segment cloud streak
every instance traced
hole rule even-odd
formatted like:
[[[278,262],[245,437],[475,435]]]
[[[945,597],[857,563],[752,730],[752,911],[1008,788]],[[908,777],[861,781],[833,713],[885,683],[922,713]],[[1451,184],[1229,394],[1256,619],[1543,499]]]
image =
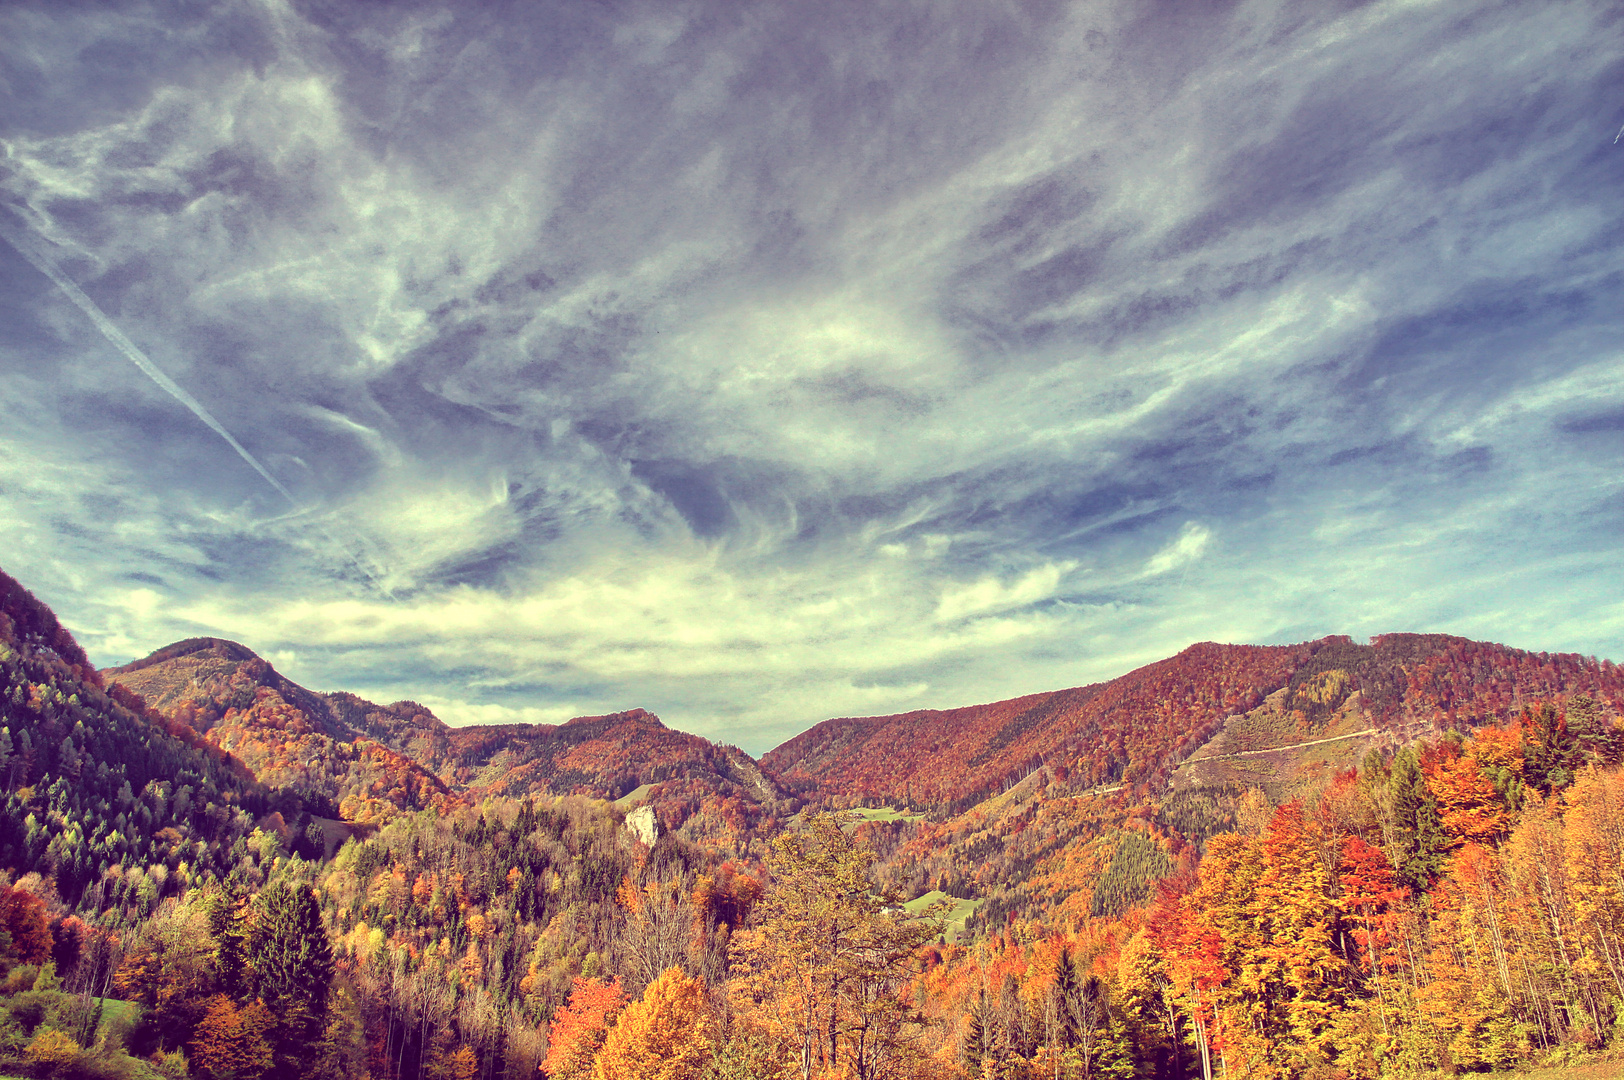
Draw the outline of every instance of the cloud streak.
[[[109,342],[156,385],[182,405],[229,445],[234,452],[292,505],[298,502],[290,491],[195,399],[158,368],[39,247],[32,239],[18,229],[0,223],[0,236],[32,265],[48,278],[82,311]]]

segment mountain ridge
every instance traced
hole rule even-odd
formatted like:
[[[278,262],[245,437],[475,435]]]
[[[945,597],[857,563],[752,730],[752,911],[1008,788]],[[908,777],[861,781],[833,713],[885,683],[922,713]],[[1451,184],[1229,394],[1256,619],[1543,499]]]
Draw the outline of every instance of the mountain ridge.
[[[417,701],[377,704],[345,691],[317,692],[291,681],[247,645],[219,637],[198,637],[170,643],[135,661],[97,673],[46,605],[35,603],[10,616],[23,649],[43,649],[154,710],[239,762],[271,788],[298,788],[336,816],[360,822],[482,797],[577,794],[613,801],[643,790],[667,827],[679,827],[702,812],[735,822],[728,830],[696,825],[699,834],[751,833],[757,824],[796,811],[802,801],[824,806],[894,805],[951,818],[1041,769],[1075,789],[1125,785],[1151,791],[1177,778],[1182,787],[1245,771],[1218,767],[1222,748],[1207,749],[1199,769],[1184,764],[1240,719],[1255,715],[1271,695],[1286,695],[1266,722],[1282,729],[1281,745],[1315,743],[1333,712],[1355,703],[1335,738],[1370,728],[1361,747],[1386,732],[1467,727],[1510,716],[1523,701],[1585,692],[1616,709],[1624,702],[1624,680],[1616,663],[1570,654],[1539,653],[1447,634],[1389,633],[1359,644],[1343,634],[1282,646],[1201,642],[1109,680],[974,705],[867,717],[835,717],[811,726],[758,758],[670,727],[641,707],[549,724],[447,725]]]
[[[240,758],[267,784],[298,789],[326,801],[332,817],[375,822],[402,810],[439,809],[488,797],[579,794],[612,801],[646,786],[648,801],[667,828],[689,827],[690,838],[746,841],[762,820],[792,809],[787,795],[743,751],[672,729],[644,708],[577,718],[558,724],[447,725],[421,704],[407,700],[381,705],[347,692],[317,692],[290,681],[249,647],[227,639],[202,637],[173,643],[126,665],[104,670],[104,678],[201,733],[205,739]]]
[[[778,745],[760,760],[786,787],[810,801],[883,802],[959,813],[1044,764],[1075,783],[1159,785],[1233,719],[1257,710],[1271,694],[1286,692],[1283,722],[1314,732],[1355,693],[1364,719],[1380,731],[1423,726],[1442,731],[1506,719],[1526,701],[1587,693],[1617,709],[1624,701],[1624,670],[1612,662],[1573,654],[1536,652],[1449,635],[1395,632],[1376,636],[1362,646],[1343,634],[1280,647],[1202,643],[1104,682],[960,708],[827,720]]]

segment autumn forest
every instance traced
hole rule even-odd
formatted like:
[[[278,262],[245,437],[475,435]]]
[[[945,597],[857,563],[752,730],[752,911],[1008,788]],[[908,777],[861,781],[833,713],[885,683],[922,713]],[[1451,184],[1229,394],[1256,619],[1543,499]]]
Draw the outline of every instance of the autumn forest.
[[[1624,1047],[1624,673],[1614,663],[1425,634],[1264,647],[1203,644],[1109,682],[954,710],[826,721],[761,758],[671,729],[641,709],[554,725],[450,728],[413,701],[384,705],[298,686],[241,643],[180,641],[126,667],[97,670],[47,605],[0,573],[0,1074],[36,1077],[438,1080],[961,1080],[1428,1077],[1589,1060]]]

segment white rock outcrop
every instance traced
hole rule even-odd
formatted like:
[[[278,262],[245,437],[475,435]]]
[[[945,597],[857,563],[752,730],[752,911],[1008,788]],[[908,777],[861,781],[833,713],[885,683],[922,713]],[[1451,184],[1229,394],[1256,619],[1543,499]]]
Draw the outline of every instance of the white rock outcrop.
[[[659,836],[659,825],[653,807],[643,804],[626,815],[624,826],[638,839],[652,848]]]

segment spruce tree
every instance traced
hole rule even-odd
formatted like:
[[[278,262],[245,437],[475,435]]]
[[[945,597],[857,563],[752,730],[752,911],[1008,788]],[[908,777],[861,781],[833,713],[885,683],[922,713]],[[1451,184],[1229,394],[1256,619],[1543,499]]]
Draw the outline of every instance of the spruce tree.
[[[309,1070],[319,1054],[327,1016],[328,995],[333,973],[333,952],[313,889],[283,880],[271,883],[253,902],[253,920],[247,943],[247,956],[255,991],[276,1020],[272,1036],[275,1062],[268,1076],[281,1080],[296,1080]]]
[[[1566,717],[1547,701],[1536,710],[1524,709],[1521,719],[1523,736],[1524,779],[1530,785],[1547,794],[1572,782],[1584,758],[1583,747],[1568,726]]]
[[[984,1018],[986,1007],[984,993],[978,993],[976,1003],[969,1013],[967,1029],[962,1048],[962,1056],[967,1065],[979,1073],[987,1050],[987,1036]]]
[[[1401,882],[1418,892],[1426,891],[1440,872],[1448,843],[1434,797],[1422,773],[1414,750],[1407,748],[1394,757],[1389,784],[1392,811],[1393,845],[1390,861],[1398,872]]]
[[[210,933],[215,945],[213,957],[216,982],[219,989],[234,1000],[242,1001],[247,995],[247,981],[244,918],[238,897],[223,889],[211,889],[202,900],[202,908],[208,920]]]
[[[1080,1010],[1081,987],[1075,960],[1069,949],[1063,949],[1057,961],[1054,989],[1060,1022],[1060,1044],[1062,1048],[1074,1045],[1078,1042],[1077,1016]]]

